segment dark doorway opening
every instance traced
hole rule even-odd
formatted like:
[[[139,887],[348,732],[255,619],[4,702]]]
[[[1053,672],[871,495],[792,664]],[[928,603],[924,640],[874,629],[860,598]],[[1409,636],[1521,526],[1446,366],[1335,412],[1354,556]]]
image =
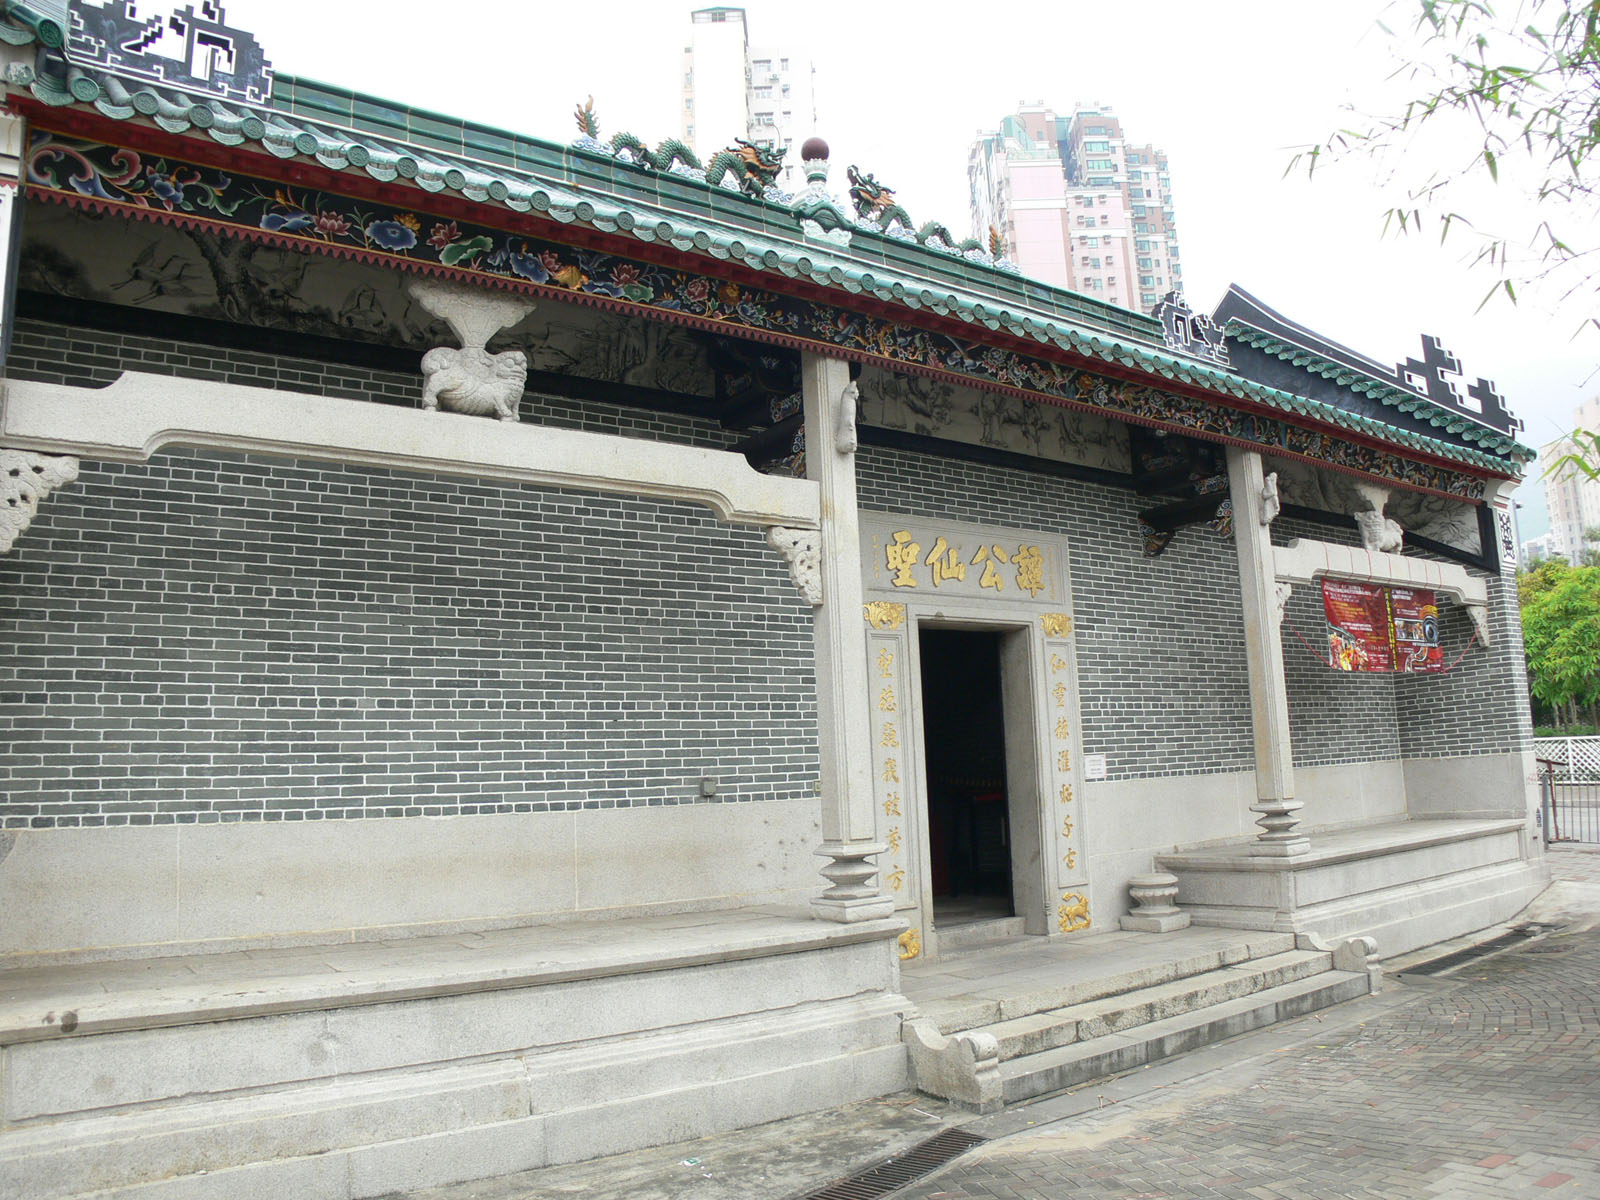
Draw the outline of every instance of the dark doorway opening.
[[[920,631],[921,675],[924,744],[926,748],[929,844],[935,926],[1007,917],[1014,914],[1001,673],[1001,633],[924,628]]]

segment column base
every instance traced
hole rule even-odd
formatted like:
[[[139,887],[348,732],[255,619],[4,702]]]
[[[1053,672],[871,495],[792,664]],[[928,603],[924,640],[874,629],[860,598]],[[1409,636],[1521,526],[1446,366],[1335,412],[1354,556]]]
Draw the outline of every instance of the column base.
[[[811,907],[814,917],[841,923],[853,923],[891,918],[895,915],[894,900],[887,896],[875,896],[867,898],[845,899],[833,899],[823,895],[812,900]]]
[[[1250,845],[1248,855],[1252,857],[1293,857],[1307,854],[1311,851],[1309,838],[1302,836],[1283,840],[1270,842],[1260,839]]]

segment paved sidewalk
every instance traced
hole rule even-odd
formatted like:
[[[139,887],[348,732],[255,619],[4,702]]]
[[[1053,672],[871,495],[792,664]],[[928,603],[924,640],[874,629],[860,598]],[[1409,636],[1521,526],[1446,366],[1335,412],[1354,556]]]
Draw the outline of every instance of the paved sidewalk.
[[[1557,884],[1517,919],[1563,922],[1560,934],[1461,966],[1448,976],[1390,978],[1383,993],[982,1120],[923,1096],[904,1094],[739,1132],[572,1165],[409,1194],[411,1200],[794,1200],[956,1123],[994,1140],[895,1194],[895,1200],[1010,1200],[1070,1197],[1274,1200],[1281,1197],[1600,1197],[1600,847],[1557,846],[1549,854]]]
[[[1561,933],[1458,968],[1443,981],[1411,976],[1389,987],[1416,997],[1356,1027],[1268,1057],[1246,1062],[980,1147],[941,1172],[895,1194],[898,1200],[996,1200],[1025,1197],[1184,1198],[1600,1196],[1600,932],[1591,927]],[[1600,853],[1556,848],[1550,855],[1557,876],[1586,890],[1600,887]]]

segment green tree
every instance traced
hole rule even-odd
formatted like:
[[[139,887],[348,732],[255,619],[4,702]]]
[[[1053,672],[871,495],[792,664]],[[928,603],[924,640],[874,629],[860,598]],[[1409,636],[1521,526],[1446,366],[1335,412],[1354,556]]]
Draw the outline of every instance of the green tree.
[[[1413,137],[1464,116],[1476,130],[1469,150],[1409,187],[1406,201],[1388,210],[1385,225],[1408,233],[1436,229],[1442,239],[1458,228],[1473,230],[1478,240],[1476,260],[1497,267],[1497,277],[1485,300],[1500,292],[1514,302],[1519,282],[1573,265],[1579,268],[1576,290],[1591,294],[1600,289],[1589,266],[1600,251],[1592,235],[1600,202],[1591,177],[1591,158],[1600,147],[1600,0],[1509,0],[1498,8],[1487,0],[1405,0],[1404,7],[1414,6],[1413,29],[1390,37],[1413,41],[1401,50],[1402,72],[1417,91],[1394,116],[1368,118],[1294,157],[1312,173],[1325,158],[1360,151],[1405,150]],[[1461,180],[1486,177],[1498,184],[1503,171],[1535,195],[1530,226],[1505,235],[1479,231],[1469,215],[1451,206]],[[1600,328],[1600,320],[1586,309],[1585,323]],[[1531,267],[1522,258],[1524,247],[1533,254]]]
[[[1535,699],[1551,707],[1560,723],[1572,723],[1579,709],[1587,708],[1593,721],[1600,726],[1600,566],[1574,567],[1554,559],[1518,577],[1518,588],[1531,691]]]

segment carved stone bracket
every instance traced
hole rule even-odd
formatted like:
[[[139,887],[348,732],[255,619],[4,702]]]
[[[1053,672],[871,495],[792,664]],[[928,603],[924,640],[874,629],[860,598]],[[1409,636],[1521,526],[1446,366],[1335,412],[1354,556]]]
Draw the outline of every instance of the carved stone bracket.
[[[857,383],[853,379],[843,389],[839,400],[838,419],[835,437],[836,451],[842,455],[853,455],[858,448],[857,417],[860,395]]]
[[[1293,593],[1293,586],[1289,583],[1279,580],[1274,582],[1274,599],[1273,618],[1275,625],[1281,628],[1285,613],[1287,604]]]
[[[424,354],[421,367],[425,382],[422,405],[425,410],[445,409],[472,415],[497,415],[502,422],[518,420],[518,405],[526,385],[527,359],[520,349],[492,355],[484,347],[501,329],[517,324],[536,308],[533,301],[523,297],[422,278],[408,281],[407,292],[426,310],[447,323],[462,343],[461,349],[439,347]]]
[[[0,448],[0,553],[8,552],[18,536],[27,529],[38,512],[39,502],[53,489],[74,481],[78,475],[79,462],[75,457],[46,455],[28,451]]]
[[[1270,526],[1281,510],[1281,500],[1278,485],[1278,476],[1275,472],[1266,475],[1263,483],[1260,522],[1263,526]]]
[[[1492,645],[1492,638],[1489,620],[1488,609],[1486,605],[1469,603],[1464,606],[1467,614],[1471,622],[1479,643],[1486,647]]]
[[[770,546],[784,557],[789,566],[792,579],[804,599],[813,607],[820,607],[824,601],[820,559],[821,551],[821,535],[819,530],[773,526],[767,530],[767,540]]]

